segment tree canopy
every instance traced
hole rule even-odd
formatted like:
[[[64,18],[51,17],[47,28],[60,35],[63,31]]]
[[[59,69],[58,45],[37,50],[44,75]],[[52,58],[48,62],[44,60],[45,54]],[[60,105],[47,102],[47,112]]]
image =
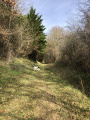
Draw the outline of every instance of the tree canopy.
[[[33,46],[33,51],[37,52],[36,53],[36,59],[42,61],[43,59],[44,52],[46,45],[46,36],[44,32],[45,28],[45,26],[43,26],[42,21],[43,21],[42,16],[42,15],[37,14],[35,9],[32,7],[31,6],[30,13],[28,15],[28,19],[30,27],[30,29],[33,39],[32,48]]]

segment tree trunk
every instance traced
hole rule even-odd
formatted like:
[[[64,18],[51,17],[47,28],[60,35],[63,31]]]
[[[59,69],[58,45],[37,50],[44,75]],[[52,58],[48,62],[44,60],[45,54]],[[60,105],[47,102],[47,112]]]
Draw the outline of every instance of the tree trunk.
[[[6,58],[7,63],[9,63],[11,59],[12,55],[12,51],[10,47],[9,46]]]

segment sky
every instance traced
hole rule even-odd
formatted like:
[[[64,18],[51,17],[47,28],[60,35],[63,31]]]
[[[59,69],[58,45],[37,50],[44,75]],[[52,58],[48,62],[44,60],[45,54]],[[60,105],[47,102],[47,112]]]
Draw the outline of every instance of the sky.
[[[25,12],[28,13],[28,12],[30,8],[30,6],[32,6],[36,9],[36,13],[39,13],[39,15],[42,15],[43,23],[42,23],[46,28],[45,33],[49,32],[50,29],[55,26],[59,26],[64,28],[65,26],[66,28],[67,22],[67,21],[77,13],[77,7],[78,1],[76,0],[27,0],[28,2],[27,8]]]

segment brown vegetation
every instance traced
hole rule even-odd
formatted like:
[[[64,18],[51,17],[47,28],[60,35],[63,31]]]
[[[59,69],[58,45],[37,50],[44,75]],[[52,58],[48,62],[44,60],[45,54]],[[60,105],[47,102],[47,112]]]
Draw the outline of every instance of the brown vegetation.
[[[46,63],[55,62],[59,61],[65,63],[66,63],[75,67],[81,68],[85,71],[90,72],[90,9],[89,5],[90,1],[88,1],[85,3],[80,4],[79,8],[80,8],[81,15],[82,15],[80,19],[76,25],[74,25],[75,23],[71,25],[68,25],[68,29],[66,30],[63,29],[59,27],[55,27],[51,29],[51,30],[47,36],[48,45],[46,55],[46,60],[45,58]]]

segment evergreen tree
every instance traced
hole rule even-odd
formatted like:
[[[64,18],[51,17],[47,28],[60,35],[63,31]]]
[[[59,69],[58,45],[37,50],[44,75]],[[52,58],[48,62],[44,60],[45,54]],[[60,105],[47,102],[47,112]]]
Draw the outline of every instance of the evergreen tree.
[[[36,53],[35,58],[36,56],[36,60],[42,61],[43,59],[45,49],[46,45],[46,36],[44,32],[45,28],[42,24],[43,19],[41,18],[42,16],[38,14],[36,14],[36,10],[34,9],[32,8],[34,7],[31,7],[30,12],[28,15],[28,19],[30,26],[30,31],[33,37],[33,41],[32,45],[33,49],[32,47],[32,54],[33,52]]]

